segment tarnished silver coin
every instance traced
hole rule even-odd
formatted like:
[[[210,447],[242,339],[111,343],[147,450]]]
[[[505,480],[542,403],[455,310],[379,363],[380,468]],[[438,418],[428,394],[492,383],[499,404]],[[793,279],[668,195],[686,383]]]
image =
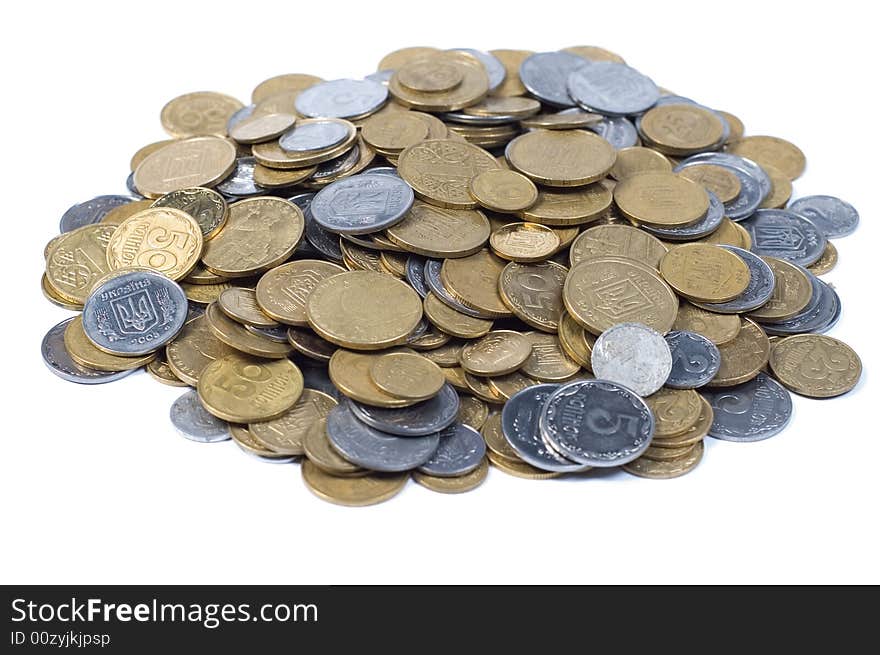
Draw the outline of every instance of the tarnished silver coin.
[[[439,433],[423,436],[399,437],[375,429],[358,420],[346,403],[333,408],[327,417],[327,435],[332,446],[342,457],[354,464],[373,471],[390,472],[399,472],[417,468],[429,460],[439,445]]]
[[[340,144],[349,136],[349,129],[346,124],[330,120],[311,120],[296,124],[279,138],[279,144],[282,150],[291,153],[304,153],[328,149]]]
[[[110,277],[93,289],[85,303],[82,315],[83,327],[86,336],[100,349],[106,352],[123,356],[137,356],[153,352],[173,339],[184,325],[188,314],[188,302],[183,290],[179,285],[162,274],[144,269],[133,269]]]
[[[760,209],[740,224],[749,232],[752,239],[752,250],[756,255],[776,257],[805,267],[815,262],[822,256],[827,243],[825,235],[808,219],[789,210],[769,209]]]
[[[84,226],[100,222],[109,211],[115,208],[132,202],[135,198],[130,196],[116,195],[102,195],[72,206],[62,215],[59,228],[62,234]]]
[[[481,62],[486,70],[489,81],[489,92],[493,91],[499,87],[504,81],[506,77],[506,69],[504,65],[498,58],[491,54],[483,51],[469,48],[453,48],[452,51],[463,52],[472,56]]]
[[[288,326],[284,325],[268,326],[257,326],[248,324],[244,324],[244,329],[252,333],[278,343],[288,343],[287,332],[288,334]]]
[[[451,385],[445,384],[439,393],[431,399],[403,408],[386,408],[371,406],[351,400],[347,401],[349,408],[358,419],[369,426],[386,433],[405,437],[429,435],[443,430],[454,422],[459,411],[460,401],[458,394]]]
[[[388,90],[382,83],[371,80],[338,79],[319,83],[301,92],[295,100],[296,111],[307,117],[360,118],[376,111],[384,104],[388,96]]]
[[[439,445],[430,459],[417,469],[422,473],[438,477],[455,477],[468,474],[479,466],[486,454],[486,444],[481,434],[473,428],[460,422],[456,422],[442,431],[439,436]]]
[[[570,73],[567,82],[567,89],[572,99],[585,110],[598,112],[603,114],[620,116],[637,114],[645,111],[655,104],[660,96],[659,88],[651,79],[628,65],[616,62],[600,61],[578,69]]]
[[[407,281],[422,298],[425,298],[430,290],[427,285],[424,272],[425,258],[415,255],[409,255],[406,262],[405,273]]]
[[[673,331],[664,336],[670,348],[672,359],[672,368],[664,386],[677,389],[694,389],[707,385],[717,373],[720,367],[721,359],[719,349],[711,340],[700,334],[688,331]]]
[[[614,117],[610,116],[603,118],[601,122],[592,123],[586,126],[587,129],[597,134],[606,140],[617,150],[634,146],[639,143],[639,137],[636,129],[632,122],[624,117]]]
[[[64,344],[64,333],[68,325],[75,317],[60,322],[48,331],[41,343],[41,353],[45,364],[55,375],[67,381],[83,384],[99,384],[115,381],[133,373],[137,369],[115,372],[105,372],[81,366],[71,358]]]
[[[597,467],[610,467],[622,465],[639,457],[649,446],[654,433],[655,420],[651,411],[641,398],[625,387],[605,380],[580,380],[560,386],[546,401],[539,420],[540,433],[559,453],[576,462]]]
[[[711,164],[724,168],[737,176],[741,185],[740,193],[734,198],[724,204],[726,216],[735,221],[744,220],[753,214],[771,191],[771,183],[770,179],[760,166],[750,160],[729,153],[717,152],[694,154],[678,164],[673,170],[676,174],[687,167],[705,164]]]
[[[747,288],[736,299],[723,303],[706,303],[692,302],[697,306],[712,312],[729,314],[749,312],[762,306],[770,299],[774,292],[776,281],[774,273],[767,263],[752,252],[733,246],[721,245],[721,247],[732,252],[741,258],[749,268],[750,278]]]
[[[341,393],[335,386],[330,379],[326,365],[322,366],[311,362],[303,361],[298,361],[297,364],[303,376],[305,388],[315,389],[331,396],[341,403],[344,397]]]
[[[575,103],[569,94],[567,85],[569,74],[581,68],[592,64],[588,60],[568,52],[559,51],[536,53],[529,56],[522,63],[519,70],[520,79],[530,94],[539,100],[558,107],[574,107]]]
[[[413,189],[401,179],[393,176],[374,175],[358,175],[342,179],[332,183],[320,190],[312,201],[310,208],[313,219],[324,229],[334,233],[355,235],[373,233],[394,225],[401,221],[412,206],[414,199]]]
[[[816,276],[807,271],[812,287],[812,295],[809,303],[800,313],[793,317],[777,323],[760,323],[762,327],[768,335],[785,336],[804,333],[822,333],[827,331],[836,324],[841,312],[841,302],[835,290]]]
[[[597,379],[607,380],[624,386],[641,396],[648,396],[660,389],[668,378],[672,367],[672,358],[669,345],[660,333],[640,323],[620,323],[605,330],[597,339],[592,349],[591,360],[592,369]]]
[[[827,195],[813,195],[800,198],[788,204],[788,210],[806,217],[828,238],[837,238],[849,235],[855,231],[859,222],[859,213],[852,205],[836,197]]]
[[[256,164],[255,157],[240,157],[236,159],[236,163],[232,173],[220,183],[215,186],[215,189],[225,196],[235,198],[262,195],[268,193],[268,189],[257,184],[254,180],[254,171]]]
[[[302,210],[305,223],[305,236],[297,250],[298,254],[303,244],[307,244],[309,251],[313,251],[335,262],[343,262],[343,257],[339,242],[339,236],[325,230],[316,223],[312,215],[310,207],[316,193],[311,192],[298,194],[287,198]]]
[[[713,408],[714,416],[709,432],[710,436],[726,441],[747,442],[763,440],[778,434],[788,423],[792,415],[793,407],[790,393],[780,384],[764,373],[760,373],[753,380],[733,387],[701,390],[703,395]]]
[[[316,171],[309,180],[316,182],[321,182],[328,178],[340,176],[353,169],[359,160],[360,154],[360,147],[355,145],[345,153],[324,163],[318,165]]]
[[[476,115],[468,114],[463,111],[447,112],[438,115],[445,122],[450,122],[459,123],[467,125],[486,126],[501,125],[518,122],[522,117],[506,115]]]
[[[476,318],[489,319],[494,318],[479,311],[466,306],[453,297],[445,287],[442,282],[440,275],[442,266],[442,260],[432,259],[427,259],[424,267],[425,281],[431,292],[443,303],[461,313]]]
[[[171,407],[170,414],[171,422],[184,437],[197,442],[208,443],[223,441],[230,439],[229,427],[228,423],[210,414],[204,407],[195,389],[190,389],[174,401]]]
[[[691,225],[674,228],[659,228],[641,224],[642,229],[659,238],[672,241],[699,239],[712,233],[719,227],[725,215],[724,205],[715,194],[707,190],[706,192],[709,199],[709,208],[702,219]]]

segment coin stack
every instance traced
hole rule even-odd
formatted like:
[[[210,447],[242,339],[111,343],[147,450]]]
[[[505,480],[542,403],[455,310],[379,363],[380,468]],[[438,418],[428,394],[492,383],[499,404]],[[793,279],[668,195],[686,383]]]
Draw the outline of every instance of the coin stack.
[[[486,478],[489,463],[516,477],[542,479],[613,466],[646,478],[673,478],[694,469],[704,454],[703,440],[756,441],[780,433],[792,414],[790,391],[816,399],[841,395],[858,384],[861,360],[845,343],[822,334],[835,324],[842,308],[836,291],[818,277],[833,269],[838,254],[830,239],[849,235],[859,223],[857,210],[838,198],[820,194],[791,200],[793,182],[806,167],[802,150],[778,137],[745,135],[739,118],[662,89],[615,54],[591,45],[552,52],[412,47],[390,53],[365,79],[324,80],[309,74],[286,74],[259,83],[247,106],[226,95],[204,91],[174,98],[161,110],[161,124],[172,138],[142,147],[132,158],[127,195],[100,196],[70,207],[45,251],[44,296],[59,306],[82,313],[53,327],[43,341],[43,358],[54,373],[75,383],[108,383],[143,367],[160,383],[190,388],[171,406],[171,421],[184,436],[203,443],[231,439],[247,453],[269,462],[302,461],[302,479],[316,495],[340,504],[365,506],[394,496],[410,478],[433,491],[450,493],[472,490]]]

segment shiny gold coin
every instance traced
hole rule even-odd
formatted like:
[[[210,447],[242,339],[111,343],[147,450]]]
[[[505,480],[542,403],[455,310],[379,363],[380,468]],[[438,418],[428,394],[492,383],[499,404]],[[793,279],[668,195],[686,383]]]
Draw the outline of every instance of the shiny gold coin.
[[[683,177],[701,185],[707,190],[713,192],[722,203],[730,202],[741,193],[741,182],[739,177],[727,168],[711,164],[698,164],[682,169],[679,174]]]
[[[804,172],[806,165],[806,159],[804,153],[795,145],[781,138],[770,136],[748,136],[728,145],[728,151],[734,154],[751,160],[762,166],[766,165],[777,169],[790,180],[796,179]]]
[[[159,352],[154,360],[148,363],[146,367],[147,372],[152,378],[165,385],[176,387],[187,387],[187,383],[176,376],[170,367],[163,353]]]
[[[431,323],[441,330],[453,336],[468,339],[478,338],[486,334],[492,329],[493,321],[491,320],[477,318],[466,315],[450,307],[438,299],[433,293],[429,292],[424,300],[423,306],[425,315]]]
[[[706,150],[721,142],[725,130],[720,118],[714,113],[702,107],[688,103],[674,104],[670,103],[653,107],[642,115],[640,123],[640,132],[653,147],[662,152],[674,155],[685,155]]]
[[[307,326],[306,306],[310,293],[324,279],[345,272],[345,268],[329,262],[305,259],[287,263],[270,270],[262,276],[256,287],[256,302],[264,313],[279,322],[297,326]]]
[[[700,463],[705,449],[701,440],[683,458],[666,461],[658,461],[642,457],[622,466],[623,470],[637,476],[652,479],[669,479],[681,476],[693,470]]]
[[[571,53],[592,61],[607,61],[619,63],[625,63],[625,60],[619,55],[601,47],[588,45],[584,46],[576,46],[565,48],[562,51]]]
[[[330,359],[328,373],[333,384],[345,395],[359,402],[378,407],[398,408],[412,405],[414,401],[393,396],[379,389],[373,381],[370,372],[370,368],[375,360],[387,353],[361,353],[338,349]],[[406,348],[389,352],[412,352]]]
[[[194,303],[205,305],[209,304],[217,300],[222,292],[227,289],[232,287],[232,284],[228,282],[209,283],[200,282],[197,284],[188,283],[184,281],[180,283],[188,300]]]
[[[332,475],[349,476],[364,472],[362,468],[342,458],[330,444],[326,431],[326,418],[321,418],[311,423],[307,429],[302,439],[302,444],[305,455],[310,462],[320,469]]]
[[[594,134],[578,130],[564,131],[538,130],[521,135],[510,142],[505,152],[508,161],[512,167],[536,182],[555,187],[583,186],[601,179],[610,171],[616,161],[616,151],[606,140]]]
[[[106,225],[118,225],[131,216],[151,207],[153,202],[147,198],[142,200],[135,200],[129,203],[112,208],[99,222]]]
[[[163,129],[175,138],[184,138],[198,136],[225,136],[228,120],[235,112],[243,108],[243,104],[235,98],[215,92],[197,92],[183,95],[171,100],[162,108],[160,117]]]
[[[574,189],[541,189],[536,203],[521,213],[522,220],[553,226],[581,225],[598,219],[611,208],[613,197],[611,191],[601,184],[597,183]]]
[[[621,149],[617,151],[617,158],[614,165],[609,173],[611,177],[619,181],[636,174],[650,172],[663,172],[667,173],[672,171],[672,164],[664,155],[652,149],[638,146],[634,146]]]
[[[287,359],[267,361],[241,354],[230,354],[211,362],[201,373],[197,387],[199,397],[207,410],[218,418],[237,423],[250,423],[270,420],[280,416],[293,407],[303,392],[303,377],[298,367]]]
[[[479,399],[487,403],[500,404],[505,402],[504,398],[493,389],[488,383],[488,378],[477,376],[464,372],[464,376],[468,391]]]
[[[765,261],[774,273],[776,283],[773,294],[769,300],[761,307],[749,313],[750,317],[763,322],[771,323],[784,321],[800,313],[809,303],[812,297],[812,285],[809,277],[803,269],[785,260],[771,257],[763,257]]]
[[[447,382],[459,391],[469,392],[469,388],[466,381],[464,370],[458,366],[451,367],[444,367],[442,370]]]
[[[745,128],[743,123],[737,116],[725,111],[717,110],[717,113],[721,115],[727,122],[730,128],[730,134],[727,140],[727,143],[731,143],[740,139],[744,136]]]
[[[75,362],[85,367],[110,372],[132,370],[148,364],[156,357],[156,353],[151,353],[147,355],[138,357],[123,357],[106,353],[98,349],[87,337],[83,329],[81,315],[77,317],[69,323],[64,333],[64,342],[65,348]]]
[[[505,375],[517,370],[524,364],[531,354],[531,344],[525,335],[511,330],[498,330],[490,332],[478,340],[473,341],[464,346],[461,352],[460,360],[462,368],[469,373],[480,376],[488,377]]]
[[[838,252],[836,248],[830,240],[827,240],[825,248],[819,260],[808,267],[808,270],[815,275],[822,275],[831,271],[836,265],[838,261]]]
[[[470,255],[482,249],[490,235],[489,223],[484,213],[474,210],[461,210],[441,208],[416,200],[403,221],[386,230],[387,237],[394,243],[410,252],[436,258],[459,257]]]
[[[571,245],[569,256],[572,266],[595,257],[613,256],[635,260],[659,270],[660,260],[667,254],[667,249],[661,241],[644,231],[628,225],[607,224],[591,227],[580,234]]]
[[[655,418],[655,438],[667,438],[679,436],[686,432],[698,422],[702,408],[700,395],[692,389],[671,389],[665,387],[644,399]]]
[[[83,311],[83,305],[79,303],[74,303],[67,300],[58,294],[48,283],[47,275],[45,272],[41,277],[41,289],[45,298],[55,305],[69,310],[78,311]]]
[[[512,314],[502,300],[498,287],[500,276],[506,262],[485,249],[467,257],[455,259],[446,259],[441,268],[441,277],[444,287],[458,300],[466,306],[493,317],[505,317]]]
[[[736,223],[725,216],[719,227],[712,234],[694,241],[698,243],[708,243],[720,245],[730,245],[742,248],[747,250],[750,249],[751,240],[747,231]]]
[[[130,161],[130,171],[134,172],[140,163],[149,155],[174,141],[174,139],[168,139],[148,144],[139,149],[132,157]]]
[[[230,423],[228,429],[230,435],[232,439],[240,449],[246,453],[264,460],[285,460],[288,456],[278,454],[273,451],[267,449],[255,439],[248,429],[246,425],[242,425]]]
[[[201,261],[208,270],[230,278],[245,277],[275,267],[288,259],[302,239],[305,223],[302,211],[290,201],[272,197],[262,197],[241,200],[230,206],[227,224],[219,234],[207,242]]]
[[[539,224],[529,223],[511,223],[492,233],[490,240],[490,246],[496,255],[510,261],[527,263],[543,261],[556,252],[559,248],[561,241],[558,235],[550,228]]]
[[[541,108],[540,102],[531,98],[515,97],[488,97],[478,103],[464,108],[462,112],[468,115],[487,117],[501,117],[526,118],[539,112]]]
[[[424,59],[414,61],[407,64],[400,69],[397,75],[398,82],[410,90],[419,92],[436,93],[452,90],[461,84],[465,75],[464,71],[453,63],[448,63],[433,61],[430,56]]]
[[[170,208],[182,211],[191,216],[200,227],[204,240],[208,240],[215,236],[225,225],[228,214],[228,210],[226,202],[222,195],[211,189],[200,187],[192,187],[171,192],[157,199],[152,203],[152,207],[161,208]]]
[[[238,352],[217,339],[211,330],[204,316],[200,316],[187,322],[179,333],[166,347],[166,357],[170,368],[176,376],[191,386],[196,386],[199,378],[206,366],[217,359]]]
[[[514,315],[532,327],[547,332],[557,332],[559,319],[564,310],[562,293],[568,269],[557,262],[549,261],[535,264],[521,264],[513,262],[505,266],[499,279],[499,290],[502,300]]]
[[[402,279],[405,278],[406,272],[406,265],[407,257],[399,254],[387,251],[385,251],[380,253],[380,263],[392,274],[397,277]]]
[[[681,302],[672,329],[696,332],[710,339],[714,344],[719,345],[731,341],[738,335],[742,325],[740,317],[735,314],[720,314],[703,309],[687,302]]]
[[[254,180],[256,184],[269,188],[278,188],[290,186],[304,181],[312,177],[317,170],[317,166],[291,169],[280,169],[268,168],[258,163],[254,166]]]
[[[338,403],[334,398],[322,392],[305,388],[294,406],[277,418],[268,421],[249,423],[248,428],[252,436],[265,448],[279,454],[297,456],[304,454],[303,442],[305,435],[311,428],[313,424],[325,418]]]
[[[700,220],[707,212],[709,205],[708,195],[701,185],[672,173],[644,173],[624,179],[616,186],[613,193],[615,203],[623,214],[632,221],[653,226],[668,227],[685,226]]]
[[[420,142],[428,137],[429,130],[428,125],[413,112],[394,112],[390,113],[375,114],[366,119],[361,130],[362,137],[369,145],[381,153],[399,153],[405,148]]]
[[[573,267],[564,285],[563,298],[566,309],[575,321],[597,336],[611,326],[624,322],[637,322],[645,324],[663,334],[670,330],[678,312],[678,298],[665,281],[650,267],[633,260],[607,256],[590,258]]]
[[[46,277],[48,286],[61,300],[78,305],[84,304],[96,281],[110,270],[106,257],[107,246],[118,226],[97,224],[84,226],[62,235],[55,241],[46,258]]]
[[[459,358],[464,342],[458,339],[454,339],[436,348],[422,351],[423,356],[441,367],[455,367],[459,365]]]
[[[322,279],[309,294],[306,311],[307,320],[312,329],[323,338],[344,347],[360,350],[376,350],[404,343],[423,315],[421,298],[411,287],[391,276],[379,274],[369,271],[350,271]]]
[[[134,173],[134,184],[141,194],[149,198],[157,198],[172,191],[192,187],[211,187],[223,180],[232,172],[235,166],[236,147],[227,139],[215,137],[197,137],[172,142],[150,154],[140,163]]]
[[[340,248],[343,254],[343,262],[347,269],[351,271],[370,271],[384,274],[388,274],[382,265],[379,251],[355,245],[348,239],[341,237],[339,242]]]
[[[644,452],[641,457],[658,462],[667,462],[675,460],[679,460],[689,455],[696,446],[696,444],[690,444],[673,448],[650,446]]]
[[[311,492],[323,500],[339,505],[350,507],[359,507],[373,505],[388,500],[399,493],[405,485],[409,477],[408,473],[391,474],[375,472],[356,477],[345,477],[328,474],[309,460],[302,463],[301,470],[304,482]]]
[[[241,324],[229,318],[221,309],[218,301],[208,305],[204,316],[213,334],[222,342],[238,351],[257,357],[280,359],[287,357],[290,353],[290,347],[288,343],[280,343],[249,331]]]
[[[701,404],[700,415],[696,423],[683,433],[674,437],[660,438],[656,438],[652,439],[651,446],[660,449],[675,449],[679,448],[690,447],[701,441],[706,437],[714,419],[714,413],[711,405],[703,396],[698,394]]]
[[[435,206],[456,209],[474,209],[478,204],[469,193],[470,180],[486,170],[498,168],[497,163],[490,153],[475,145],[450,139],[430,139],[408,147],[401,152],[398,162],[398,173],[414,190],[416,196]]]
[[[252,144],[268,141],[278,137],[293,126],[296,120],[296,116],[289,113],[255,113],[234,125],[230,132],[230,137],[239,143]]]
[[[174,280],[182,280],[193,270],[201,257],[204,243],[201,229],[193,217],[181,210],[169,208],[150,208],[133,215],[118,226],[107,246],[106,256],[109,267],[114,270],[136,266],[147,268],[161,273]]]
[[[389,92],[396,101],[407,107],[427,111],[455,111],[474,104],[486,96],[489,88],[488,75],[484,65],[473,56],[459,51],[439,51],[405,64],[390,78],[388,85]],[[444,86],[448,88],[435,91],[423,91],[410,88],[404,84],[403,80],[414,81],[417,76],[410,73],[417,69],[425,85]],[[429,70],[433,70],[432,76],[425,73]]]
[[[487,477],[489,468],[488,459],[484,457],[476,469],[464,475],[452,477],[440,477],[424,474],[417,470],[412,472],[412,477],[414,481],[432,491],[451,494],[471,491],[481,485]]]
[[[563,381],[577,374],[580,370],[580,366],[566,354],[561,345],[557,335],[538,332],[530,332],[525,334],[531,345],[531,352],[529,357],[520,369],[520,372],[529,377],[542,382],[556,382]]]
[[[490,388],[498,395],[506,400],[519,391],[539,383],[537,381],[527,377],[518,372],[514,372],[505,375],[488,378],[487,382]]]
[[[828,398],[841,395],[851,390],[857,385],[862,373],[861,360],[851,347],[839,340],[821,334],[801,334],[782,339],[775,344],[770,359],[770,366],[775,377],[790,390],[801,395],[813,398]]]
[[[744,318],[741,330],[734,339],[718,346],[721,357],[721,364],[717,374],[706,386],[713,387],[727,387],[746,382],[754,378],[768,362],[770,353],[770,343],[764,330],[750,319]]]
[[[413,61],[420,60],[437,52],[438,48],[417,46],[415,47],[408,47],[396,50],[384,56],[377,67],[376,71],[396,70]]]
[[[504,80],[497,88],[490,92],[490,95],[497,97],[509,97],[526,95],[527,91],[520,78],[519,73],[519,69],[523,61],[534,53],[527,50],[496,49],[488,52],[494,56],[504,65],[506,72]]]
[[[561,473],[544,471],[522,461],[515,461],[500,457],[490,450],[488,456],[490,463],[504,473],[520,478],[530,480],[542,480],[560,477]]]
[[[278,93],[294,91],[299,92],[324,81],[323,78],[308,74],[293,73],[295,74],[285,74],[276,76],[263,81],[254,88],[251,95],[251,103],[258,103],[265,99]]]
[[[426,400],[435,396],[445,385],[445,377],[439,366],[420,355],[408,353],[389,353],[381,356],[372,361],[369,371],[373,383],[381,390],[395,397],[418,401]]]
[[[601,122],[603,119],[602,115],[583,111],[570,111],[547,114],[540,114],[520,121],[521,126],[525,128],[532,129],[566,130],[583,128],[593,124]]]
[[[222,292],[218,297],[217,304],[222,311],[230,318],[240,323],[260,327],[277,327],[279,323],[264,313],[257,302],[256,294],[253,289],[241,287],[230,287]]]
[[[585,330],[564,310],[558,324],[558,333],[560,344],[567,355],[583,368],[592,371],[591,357],[593,348],[596,338]]]
[[[759,206],[759,208],[783,208],[789,201],[793,192],[792,182],[784,173],[773,167],[765,164],[761,167],[769,177],[771,185],[770,193],[766,197]]]
[[[504,459],[514,462],[522,461],[519,456],[506,439],[503,434],[501,416],[501,412],[495,412],[487,416],[480,430],[486,442],[487,447],[490,452]]]
[[[471,179],[469,189],[472,196],[481,205],[490,210],[505,213],[515,213],[526,209],[533,205],[538,199],[538,191],[533,182],[525,176],[512,170],[498,168],[484,171]]]
[[[742,259],[730,251],[711,244],[683,244],[672,249],[661,259],[659,270],[665,281],[678,293],[689,300],[716,303],[727,302],[739,296],[748,286],[750,279],[750,270]]]

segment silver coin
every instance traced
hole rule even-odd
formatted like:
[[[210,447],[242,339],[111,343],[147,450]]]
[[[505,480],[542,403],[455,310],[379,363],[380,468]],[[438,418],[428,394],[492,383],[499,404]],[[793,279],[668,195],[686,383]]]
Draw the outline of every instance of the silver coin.
[[[318,165],[316,171],[310,179],[314,181],[321,181],[327,178],[341,176],[353,169],[358,162],[360,157],[360,149],[358,145],[355,145],[345,153],[324,163]]]
[[[838,321],[841,311],[841,305],[839,297],[834,289],[811,273],[809,273],[812,289],[811,299],[806,308],[797,315],[784,321],[773,323],[760,323],[768,335],[784,336],[805,333],[822,333],[827,331]]]
[[[547,445],[540,435],[539,421],[544,405],[548,399],[561,385],[557,384],[537,384],[519,391],[512,395],[504,405],[502,411],[502,429],[504,437],[510,445],[524,461],[540,469],[557,472],[572,472],[584,470],[584,465],[565,458]]]
[[[346,401],[349,408],[360,421],[380,431],[402,437],[423,436],[439,432],[453,423],[457,416],[460,404],[459,396],[451,385],[445,384],[439,394],[428,400],[403,408],[386,408],[371,406],[351,400]]]
[[[366,75],[364,79],[373,81],[387,86],[389,82],[395,71],[392,69],[385,69],[387,70],[378,71],[372,74]]]
[[[756,255],[776,257],[805,267],[816,262],[822,256],[827,243],[825,235],[808,219],[791,211],[776,209],[760,209],[740,224],[749,232],[752,239],[751,249]]]
[[[800,198],[788,204],[788,210],[804,216],[813,222],[822,233],[828,238],[839,238],[853,233],[857,228],[859,221],[859,213],[852,205],[834,196],[822,195],[814,195]]]
[[[190,389],[174,401],[171,407],[170,414],[171,422],[184,437],[191,440],[204,443],[210,443],[224,441],[231,438],[228,423],[210,414],[204,407],[195,389]]]
[[[339,236],[328,231],[321,227],[313,218],[310,210],[305,214],[305,235],[306,239],[310,245],[326,257],[335,262],[340,263],[344,261],[343,255],[339,243]]]
[[[406,471],[419,467],[430,459],[439,445],[439,433],[416,437],[399,437],[377,430],[358,420],[348,404],[341,404],[331,410],[327,417],[327,435],[332,446],[342,457],[354,464],[373,471],[390,472]]]
[[[232,114],[227,121],[227,133],[231,132],[233,128],[248,118],[252,116],[256,108],[256,104],[251,104],[241,108]]]
[[[477,310],[467,307],[452,296],[443,284],[440,275],[442,264],[442,260],[431,259],[427,259],[424,268],[424,273],[425,281],[431,292],[442,302],[453,309],[468,316],[476,318],[489,319],[493,318]]]
[[[109,211],[115,208],[132,202],[136,198],[120,195],[102,195],[72,206],[62,216],[60,222],[60,232],[65,233],[84,226],[100,222]]]
[[[303,376],[304,380],[304,387],[320,391],[329,395],[338,401],[342,401],[344,397],[330,380],[326,366],[321,366],[309,361],[299,361],[298,365]]]
[[[126,187],[134,200],[139,199],[144,199],[144,196],[141,195],[134,182],[134,172],[131,172],[126,179]]]
[[[301,92],[295,100],[295,107],[300,114],[309,117],[348,118],[359,118],[374,112],[384,104],[388,96],[388,90],[382,83],[371,80],[338,79],[319,83]]]
[[[506,69],[502,62],[492,54],[482,51],[469,48],[454,48],[449,50],[467,53],[479,60],[483,65],[486,70],[489,81],[489,91],[491,92],[497,89],[504,81],[506,77]]]
[[[774,273],[767,263],[752,252],[733,246],[721,245],[721,247],[739,256],[748,266],[750,273],[750,279],[746,290],[733,300],[723,303],[707,303],[693,302],[696,306],[709,311],[725,314],[742,313],[754,310],[765,304],[772,297],[775,287],[776,281]]]
[[[771,190],[771,183],[770,179],[760,166],[750,160],[727,153],[715,152],[694,154],[678,164],[672,171],[679,172],[688,167],[703,164],[712,164],[726,169],[737,176],[741,185],[740,193],[733,199],[725,203],[725,215],[735,221],[741,221],[751,216],[769,194]]]
[[[573,461],[596,467],[609,467],[621,465],[638,458],[649,446],[654,433],[655,418],[643,400],[630,390],[613,382],[602,380],[580,380],[560,386],[545,402],[539,421],[542,436],[550,442],[558,453]]]
[[[332,183],[320,190],[312,201],[310,209],[313,219],[324,229],[334,233],[359,235],[377,232],[400,222],[412,206],[414,199],[414,193],[411,187],[399,177],[372,175],[358,175],[342,179]]]
[[[277,343],[288,343],[287,334],[287,325],[281,325],[273,327],[262,327],[244,324],[243,327],[248,331],[255,335],[263,337]]]
[[[424,299],[430,290],[427,285],[425,277],[425,258],[415,255],[410,255],[407,259],[405,270],[406,279],[416,292]]]
[[[312,192],[302,192],[286,198],[293,203],[305,214],[309,208],[316,193]]]
[[[559,51],[537,53],[529,56],[522,63],[519,70],[520,79],[530,94],[541,101],[559,107],[574,107],[575,103],[568,92],[567,83],[570,74],[578,69],[592,65],[590,61],[571,53]]]
[[[69,324],[75,318],[68,318],[51,328],[44,337],[41,344],[41,352],[45,364],[55,375],[67,381],[83,384],[99,384],[115,381],[133,373],[135,369],[117,372],[106,372],[81,366],[71,358],[64,344],[64,332]]]
[[[442,431],[439,436],[439,445],[430,459],[418,468],[419,472],[437,477],[455,477],[465,475],[476,469],[482,462],[486,454],[486,444],[481,434],[473,428],[460,422],[456,422]]]
[[[660,96],[659,89],[651,79],[628,65],[615,62],[599,61],[571,72],[567,81],[567,89],[572,99],[583,108],[589,111],[596,111],[603,114],[620,116],[637,114],[645,111],[655,104]]]
[[[694,389],[705,386],[714,378],[720,368],[721,360],[719,349],[711,340],[700,334],[688,331],[671,331],[664,336],[670,348],[672,359],[672,367],[664,386],[676,389]]]
[[[633,123],[624,117],[606,117],[601,121],[587,125],[586,128],[602,137],[607,141],[616,149],[620,149],[636,145],[639,141],[638,133]]]
[[[591,355],[591,366],[597,379],[607,380],[625,386],[641,396],[648,396],[660,389],[668,378],[672,367],[672,358],[669,346],[660,333],[640,323],[620,323],[605,330],[596,340]]]
[[[335,121],[327,121],[305,122],[301,124],[296,124],[279,138],[279,145],[286,153],[304,153],[328,149],[340,144],[349,136],[350,132],[346,125]]]
[[[706,190],[709,200],[709,208],[703,218],[694,224],[683,227],[673,228],[659,228],[642,225],[641,228],[653,235],[663,239],[676,241],[697,239],[712,233],[718,228],[723,220],[725,213],[724,205],[713,192]]]
[[[508,116],[498,115],[486,116],[472,115],[461,112],[447,112],[439,115],[441,119],[447,122],[453,122],[468,125],[483,125],[487,126],[494,125],[500,125],[518,122],[521,118],[514,116]]]
[[[254,180],[254,171],[256,164],[256,159],[253,157],[238,157],[235,166],[231,174],[221,182],[215,186],[216,190],[225,196],[234,198],[254,196],[264,194],[269,190],[257,184]]]
[[[147,270],[139,269],[121,273],[108,279],[93,289],[85,303],[82,315],[83,328],[87,336],[96,346],[110,353],[125,356],[136,356],[153,352],[174,338],[183,326],[188,314],[188,301],[180,286],[162,274]]]
[[[390,175],[394,176],[399,177],[397,169],[391,166],[374,166],[376,167],[369,168],[362,172],[363,175],[372,174],[377,174]]]
[[[714,415],[713,422],[709,430],[709,436],[728,441],[743,442],[759,441],[776,435],[786,426],[792,416],[793,406],[790,393],[781,385],[769,376],[760,372],[757,377],[748,382],[729,388],[702,390],[701,393],[712,406]]]

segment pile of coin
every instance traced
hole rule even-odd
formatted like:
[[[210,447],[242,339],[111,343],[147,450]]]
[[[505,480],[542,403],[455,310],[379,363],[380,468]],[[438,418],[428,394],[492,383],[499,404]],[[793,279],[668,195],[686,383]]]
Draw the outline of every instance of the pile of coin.
[[[646,478],[673,478],[694,469],[704,454],[703,440],[756,441],[779,433],[792,416],[791,392],[818,399],[847,393],[860,380],[861,362],[849,346],[826,335],[842,310],[837,292],[818,277],[833,269],[838,254],[830,239],[851,234],[859,221],[855,208],[833,196],[792,197],[792,182],[806,167],[803,152],[782,138],[747,135],[739,118],[662,89],[618,56],[594,45],[550,51],[408,48],[390,53],[366,78],[326,81],[309,74],[286,74],[259,83],[247,105],[220,93],[200,92],[174,98],[161,110],[161,124],[172,138],[142,147],[132,156],[127,195],[100,196],[69,208],[45,251],[44,294],[52,303],[81,313],[54,326],[43,340],[43,357],[53,373],[77,383],[108,383],[143,367],[160,383],[189,388],[171,407],[171,421],[185,437],[206,443],[231,439],[243,450],[267,462],[302,461],[302,479],[316,495],[345,505],[366,505],[393,497],[409,480],[448,494],[473,489],[486,478],[489,463],[514,476],[537,480],[612,466]]]

